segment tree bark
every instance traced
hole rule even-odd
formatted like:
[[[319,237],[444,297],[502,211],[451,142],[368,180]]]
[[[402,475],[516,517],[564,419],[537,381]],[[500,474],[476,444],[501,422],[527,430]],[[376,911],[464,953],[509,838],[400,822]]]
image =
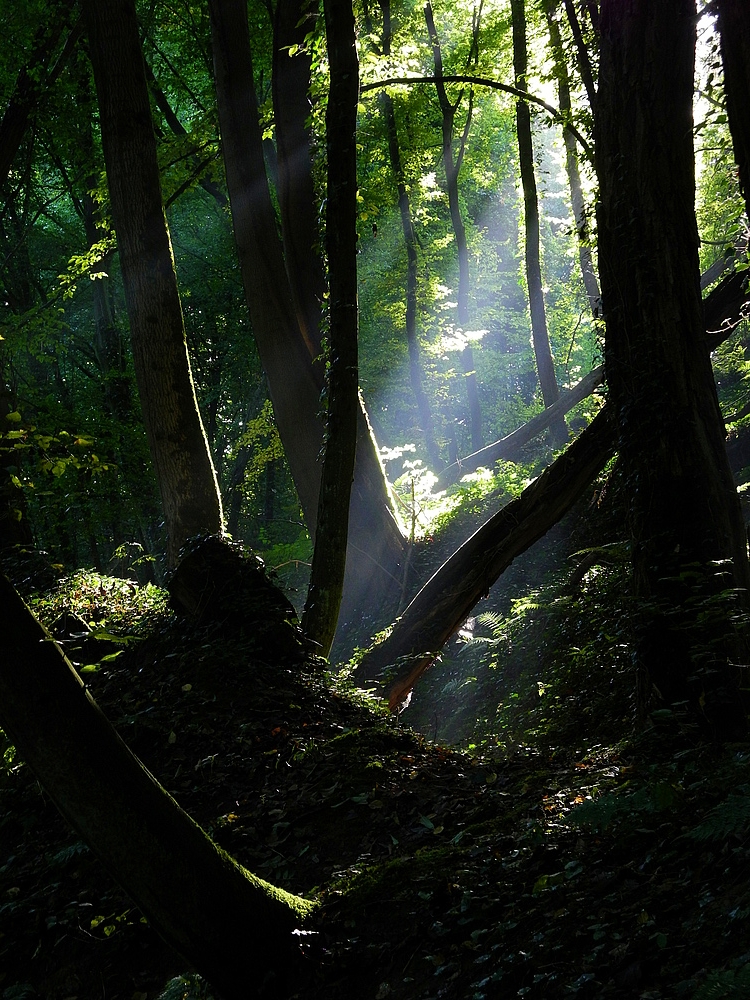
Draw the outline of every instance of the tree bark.
[[[359,77],[352,0],[324,0],[330,82],[326,118],[327,182],[326,236],[330,305],[326,437],[317,525],[310,584],[302,622],[303,633],[328,657],[336,630],[343,589],[346,559],[351,486],[354,471],[359,403],[358,390],[358,364],[357,243],[356,220],[357,170],[356,130]]]
[[[556,402],[507,436],[499,440],[447,467],[438,477],[435,489],[443,489],[455,482],[462,476],[475,471],[481,466],[491,467],[493,463],[502,460],[515,462],[522,447],[546,429],[553,421],[558,420],[578,403],[589,396],[604,380],[604,368],[600,365],[583,378],[572,388],[562,393]]]
[[[460,99],[453,105],[448,98],[443,77],[442,51],[434,20],[431,4],[427,2],[424,12],[432,49],[435,69],[435,85],[442,116],[442,148],[450,215],[456,244],[459,270],[458,297],[458,324],[463,333],[468,332],[470,324],[469,307],[469,258],[465,227],[460,208],[458,182],[464,149],[472,117],[472,102],[471,98],[458,154],[454,155],[453,144],[455,117]],[[474,361],[473,350],[469,344],[461,352],[461,361],[464,372],[469,408],[472,447],[476,450],[482,446],[482,419]]]
[[[605,0],[600,7],[601,50],[596,128],[600,195],[598,225],[603,306],[607,321],[605,364],[624,480],[629,494],[635,594],[661,609],[662,619],[672,618],[676,631],[694,623],[695,601],[734,586],[746,592],[750,582],[744,524],[724,445],[725,434],[711,366],[704,347],[704,328],[699,276],[692,129],[692,109],[696,14],[693,0],[666,0],[658,4],[637,0],[625,5],[616,0]],[[714,645],[712,677],[700,676],[705,689],[700,708],[713,725],[738,735],[737,701],[727,655],[735,655],[724,640],[722,653]],[[695,673],[694,652],[687,652],[673,663],[671,687],[684,689],[689,675]],[[648,635],[642,665],[647,675],[658,669],[659,648]],[[714,641],[704,628],[705,644]]]
[[[174,566],[184,540],[198,532],[217,533],[222,530],[222,511],[217,482],[196,400],[191,373],[171,245],[162,203],[156,148],[134,4],[134,0],[86,0],[85,14],[99,105],[103,148],[131,331],[134,361],[145,425],[164,510],[168,536],[168,559]]]
[[[541,391],[545,407],[553,405],[560,398],[548,333],[541,272],[539,210],[534,166],[530,111],[527,102],[518,101],[516,107],[516,119],[520,170],[524,200],[526,277],[532,332],[532,341]],[[515,81],[519,90],[527,90],[527,52],[525,0],[511,0]],[[551,423],[552,444],[559,446],[568,439],[568,429],[562,416]]]
[[[0,599],[5,612],[4,646],[0,670],[0,724],[66,820],[81,835],[167,943],[231,1000],[288,995],[299,967],[299,952],[293,933],[311,912],[312,904],[272,886],[247,871],[211,841],[205,832],[187,815],[118,737],[55,642],[35,619],[4,577],[0,577]]]

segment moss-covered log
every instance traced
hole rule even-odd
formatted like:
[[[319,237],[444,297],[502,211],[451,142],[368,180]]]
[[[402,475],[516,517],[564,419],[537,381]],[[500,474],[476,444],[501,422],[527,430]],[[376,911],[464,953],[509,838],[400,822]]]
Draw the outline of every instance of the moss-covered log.
[[[63,815],[100,858],[109,871],[141,909],[157,932],[227,998],[283,997],[292,992],[299,972],[299,938],[293,934],[311,911],[313,904],[274,887],[253,875],[217,847],[126,747],[96,704],[79,676],[43,627],[36,620],[5,577],[0,577],[0,597],[5,625],[3,655],[0,661],[0,724]]]

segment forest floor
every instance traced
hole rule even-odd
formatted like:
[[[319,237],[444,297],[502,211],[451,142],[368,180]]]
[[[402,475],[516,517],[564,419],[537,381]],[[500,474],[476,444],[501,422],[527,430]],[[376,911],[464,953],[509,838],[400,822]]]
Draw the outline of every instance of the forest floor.
[[[309,981],[300,999],[489,1000],[496,997],[733,998],[750,997],[750,746],[701,744],[694,733],[671,723],[639,733],[613,733],[612,742],[588,747],[584,730],[568,746],[517,745],[479,754],[435,745],[383,714],[371,700],[310,665],[283,663],[272,624],[249,620],[188,622],[169,611],[160,595],[117,580],[84,574],[34,603],[48,627],[67,609],[100,631],[84,651],[86,682],[119,733],[187,811],[252,872],[320,903],[309,947]],[[212,995],[156,935],[90,851],[67,826],[23,762],[6,747],[0,762],[0,998],[11,1000],[39,997],[55,1000],[149,1000]],[[103,662],[90,645],[99,641],[108,652]]]

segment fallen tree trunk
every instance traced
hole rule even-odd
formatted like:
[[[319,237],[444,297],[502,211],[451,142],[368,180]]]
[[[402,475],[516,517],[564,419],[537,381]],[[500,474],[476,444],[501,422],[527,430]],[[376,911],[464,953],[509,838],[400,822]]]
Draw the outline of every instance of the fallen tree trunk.
[[[389,679],[388,700],[392,710],[401,704],[421,676],[434,661],[442,647],[511,562],[547,532],[574,504],[612,455],[615,443],[615,431],[605,406],[578,439],[550,465],[538,479],[473,534],[437,571],[415,597],[384,640],[370,649],[360,662],[357,674],[370,679],[382,674],[386,667],[396,668]],[[734,272],[725,277],[703,301],[707,350],[713,350],[729,336],[741,318],[748,302],[746,272]]]
[[[389,665],[397,666],[388,691],[389,706],[394,709],[401,703],[419,678],[435,659],[439,650],[467,617],[471,610],[513,560],[547,532],[572,506],[605,465],[613,450],[616,432],[605,407],[575,441],[542,475],[473,534],[440,568],[416,596],[385,640],[371,648],[359,667],[371,678]]]
[[[111,874],[136,903],[160,936],[230,1000],[274,996],[280,999],[291,994],[300,953],[294,932],[311,912],[313,904],[266,883],[250,873],[215,845],[128,749],[97,706],[78,674],[46,630],[38,623],[6,578],[0,575],[0,600],[4,613],[4,641],[0,666],[0,724],[64,817],[98,855]]]
[[[557,401],[507,436],[473,453],[445,468],[438,477],[436,488],[443,489],[455,482],[462,476],[475,471],[481,466],[488,466],[500,460],[515,461],[522,447],[547,428],[551,422],[562,417],[578,403],[590,395],[604,380],[604,366],[598,366],[582,379],[572,388],[562,393]]]

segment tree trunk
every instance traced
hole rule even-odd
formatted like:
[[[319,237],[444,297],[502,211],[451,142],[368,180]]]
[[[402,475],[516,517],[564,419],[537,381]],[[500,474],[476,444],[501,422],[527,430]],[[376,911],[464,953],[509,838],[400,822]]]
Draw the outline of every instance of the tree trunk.
[[[278,171],[278,194],[285,263],[299,329],[312,357],[317,358],[321,351],[320,320],[326,289],[326,283],[318,220],[318,200],[313,181],[310,125],[311,105],[308,95],[312,56],[304,47],[305,38],[314,29],[318,8],[317,0],[278,0],[274,21],[272,86]],[[291,46],[300,46],[291,56]]]
[[[328,657],[337,625],[345,574],[350,498],[357,442],[358,394],[358,339],[356,198],[357,178],[356,121],[359,90],[359,74],[352,0],[324,0],[330,83],[326,119],[327,177],[326,241],[328,264],[330,305],[326,437],[315,544],[309,589],[301,626],[307,638],[317,644],[321,655]]]
[[[600,365],[579,381],[576,386],[562,393],[557,402],[532,418],[523,425],[505,437],[447,467],[438,477],[435,489],[443,489],[455,482],[462,476],[475,471],[481,466],[491,467],[493,463],[501,460],[510,461],[517,460],[521,448],[547,428],[553,421],[558,420],[578,403],[589,396],[604,380],[604,368]]]
[[[582,493],[611,456],[615,448],[616,428],[612,426],[609,408],[605,407],[586,430],[522,495],[497,513],[450,557],[416,596],[383,643],[376,645],[360,662],[359,673],[372,680],[385,666],[394,666],[403,657],[389,696],[391,707],[397,706],[436,657],[440,648],[461,625],[473,607],[513,560],[554,525]],[[711,333],[704,336],[702,349],[707,357],[730,333],[743,314],[749,295],[745,282],[739,283],[737,274],[726,277],[704,300],[704,324],[708,331],[716,330],[726,318],[721,334]]]
[[[321,366],[313,366],[313,354],[301,335],[285,268],[263,161],[261,138],[255,103],[246,6],[237,0],[210,0],[215,74],[223,148],[239,258],[254,334],[268,382],[280,435],[311,536],[315,534],[320,484],[320,465],[318,459],[323,444],[323,430],[319,412],[323,386]],[[348,560],[342,611],[354,621],[361,617],[362,602],[376,603],[387,592],[407,547],[364,408],[360,406],[355,474],[351,497],[349,544],[352,557]],[[315,331],[310,336],[313,351],[320,335]],[[294,172],[294,183],[302,181],[298,170]],[[289,195],[281,205],[297,202]]]
[[[318,415],[322,382],[312,369],[310,352],[301,338],[279,240],[275,214],[267,182],[255,93],[246,4],[239,0],[209,0],[213,55],[222,145],[239,262],[254,335],[268,383],[274,414],[310,534],[315,536],[320,480],[318,457],[323,441],[323,428]]]
[[[458,295],[458,325],[464,333],[469,331],[470,324],[469,311],[469,256],[465,228],[460,207],[458,180],[466,141],[472,117],[472,102],[471,98],[458,154],[454,156],[453,143],[455,116],[460,99],[453,105],[448,98],[443,79],[442,53],[431,6],[428,1],[424,12],[434,59],[435,84],[442,115],[442,149],[450,214],[456,245],[459,270]],[[464,371],[469,409],[472,447],[476,450],[483,445],[482,418],[476,379],[473,350],[469,344],[461,352],[461,361]]]
[[[657,5],[641,0],[624,5],[617,0],[604,0],[600,10],[601,50],[596,128],[600,197],[598,224],[603,305],[607,321],[605,364],[623,474],[629,495],[635,594],[646,599],[675,632],[694,622],[697,601],[733,586],[746,590],[750,584],[744,524],[724,445],[725,434],[709,358],[705,352],[695,212],[692,108],[696,13],[693,0],[665,0]],[[702,674],[701,713],[728,735],[742,730],[726,655],[721,663],[716,650],[711,658],[712,678]],[[693,651],[675,659],[670,687],[686,689],[688,675],[695,673],[694,657],[701,653],[700,640],[693,638]],[[643,669],[653,676],[659,651],[650,638],[643,652]],[[704,647],[715,639],[704,629]]]
[[[377,97],[385,122],[391,169],[396,183],[399,209],[407,257],[405,328],[409,357],[410,379],[419,414],[429,460],[434,470],[440,469],[442,463],[434,432],[434,427],[428,398],[424,388],[424,375],[417,329],[417,287],[418,269],[417,246],[409,196],[402,166],[394,104],[390,94],[383,90]],[[390,0],[379,0],[383,18],[382,55],[389,58],[391,51],[390,41],[392,33],[390,11]]]
[[[740,187],[745,198],[746,209],[750,215],[750,12],[746,0],[718,0],[718,24],[724,73],[724,82],[728,120],[733,142],[735,160],[738,167]]]
[[[217,482],[194,392],[170,239],[162,204],[157,157],[135,10],[134,0],[87,0],[85,7],[90,52],[98,96],[103,148],[131,331],[134,361],[145,425],[163,505],[168,535],[168,559],[175,565],[182,544],[190,536],[200,532],[219,533],[222,527],[222,511]]]
[[[471,610],[513,560],[550,529],[572,506],[601,470],[611,454],[614,441],[614,429],[606,407],[571,446],[516,499],[507,504],[461,546],[440,568],[416,596],[383,642],[372,647],[362,660],[359,668],[364,677],[373,678],[386,666],[396,664],[396,670],[388,691],[389,706],[394,709],[401,703],[419,678],[435,659],[440,649],[467,617]]]
[[[0,724],[63,815],[89,845],[167,943],[229,999],[289,995],[299,963],[299,948],[292,933],[312,911],[312,904],[258,879],[216,846],[134,756],[111,727],[60,648],[34,618],[5,578],[0,576],[0,599],[5,612],[4,646],[0,669]]]
[[[516,118],[520,171],[524,198],[526,274],[532,332],[532,340],[540,386],[545,407],[553,405],[560,398],[548,334],[541,271],[539,213],[533,154],[530,110],[527,102],[517,101]],[[511,0],[515,81],[520,90],[527,90],[527,53],[525,0]],[[561,446],[568,438],[568,429],[562,416],[551,424],[551,436],[554,446]]]
[[[600,291],[593,260],[587,214],[580,177],[577,145],[574,136],[564,127],[563,136],[566,152],[566,167],[571,197],[571,203],[578,241],[579,259],[582,277],[593,318],[599,317],[601,312]],[[558,101],[560,113],[570,119],[572,110],[568,72],[564,54],[559,26],[555,17],[555,10],[558,5],[557,0],[548,0],[545,8],[558,88]]]

